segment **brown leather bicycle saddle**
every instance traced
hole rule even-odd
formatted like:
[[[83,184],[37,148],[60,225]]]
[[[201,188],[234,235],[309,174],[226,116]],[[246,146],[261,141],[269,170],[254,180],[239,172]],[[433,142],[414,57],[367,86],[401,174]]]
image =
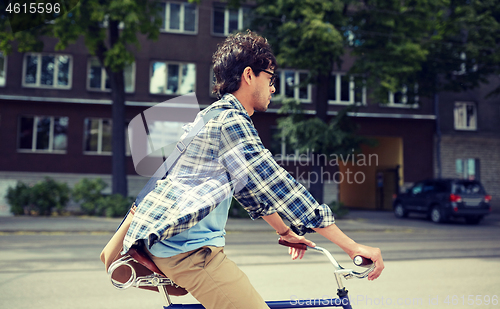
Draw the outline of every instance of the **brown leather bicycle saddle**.
[[[155,273],[163,277],[167,277],[165,275],[156,265],[151,259],[147,253],[145,253],[143,247],[134,246],[129,249],[127,254],[134,258],[138,263],[131,262],[134,269],[138,277],[152,275],[150,274]],[[129,267],[120,267],[113,272],[113,279],[123,283],[127,281],[130,277],[131,271]],[[182,287],[167,285],[167,291],[169,295],[177,296],[181,296],[186,294],[189,292]],[[154,291],[158,291],[158,287],[149,287],[139,287],[142,289],[146,289]]]

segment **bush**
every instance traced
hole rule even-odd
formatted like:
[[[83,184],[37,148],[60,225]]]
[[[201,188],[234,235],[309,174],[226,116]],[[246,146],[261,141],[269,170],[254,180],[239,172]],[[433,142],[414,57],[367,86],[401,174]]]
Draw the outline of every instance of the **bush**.
[[[30,213],[27,208],[31,203],[31,194],[30,187],[24,183],[18,181],[15,187],[8,187],[7,193],[5,197],[10,206],[10,211],[15,215],[21,215],[25,214],[25,209],[26,207],[26,212]]]
[[[132,198],[123,197],[122,195],[118,194],[113,194],[115,195],[103,196],[97,200],[97,205],[98,209],[104,210],[104,214],[108,217],[124,217],[126,213],[127,213],[133,202]]]
[[[122,217],[126,214],[134,199],[124,197],[118,194],[105,196],[101,192],[108,186],[102,179],[98,178],[91,180],[87,179],[83,179],[76,184],[72,191],[66,183],[60,183],[46,177],[44,180],[32,186],[19,182],[13,187],[9,187],[5,196],[11,208],[11,212],[15,215],[32,214],[47,215],[51,215],[54,208],[61,215],[71,197],[75,202],[79,203],[83,212],[88,215],[114,217]]]
[[[80,207],[84,214],[89,215],[104,215],[106,208],[102,208],[105,203],[100,203],[99,200],[103,198],[102,191],[108,186],[101,178],[97,178],[92,180],[86,179],[84,178],[76,184],[73,189],[72,197],[75,202],[80,203]]]
[[[50,178],[46,177],[43,181],[36,183],[31,189],[31,202],[38,214],[48,216],[52,214],[52,210],[55,206],[57,212],[60,214],[63,212],[70,198],[70,194],[71,190],[66,183],[60,183]]]
[[[29,186],[19,181],[14,188],[8,188],[6,197],[8,202],[11,206],[11,212],[16,215],[27,214],[51,215],[54,207],[59,214],[63,212],[70,198],[70,189],[67,184],[57,182],[50,178],[46,177],[44,180],[39,182],[32,186]]]
[[[349,209],[345,207],[343,203],[335,201],[333,201],[328,204],[330,208],[334,214],[336,218],[336,219],[340,219],[347,215],[349,213]]]

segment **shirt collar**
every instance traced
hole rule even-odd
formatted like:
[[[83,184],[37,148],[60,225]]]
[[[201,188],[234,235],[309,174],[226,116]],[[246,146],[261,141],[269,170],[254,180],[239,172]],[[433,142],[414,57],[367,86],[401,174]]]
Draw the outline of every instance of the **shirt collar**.
[[[229,103],[236,109],[243,111],[247,114],[248,114],[246,110],[241,103],[234,95],[230,93],[225,93],[221,99],[221,101],[225,101]]]

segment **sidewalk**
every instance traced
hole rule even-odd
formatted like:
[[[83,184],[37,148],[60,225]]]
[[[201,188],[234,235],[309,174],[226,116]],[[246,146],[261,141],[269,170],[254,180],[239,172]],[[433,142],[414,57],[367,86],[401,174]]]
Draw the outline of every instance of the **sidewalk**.
[[[3,233],[106,233],[113,233],[117,228],[122,219],[78,216],[56,217],[11,216],[9,217],[0,217],[0,235]],[[345,219],[337,220],[337,224],[345,231],[379,231],[399,229],[406,229],[407,227],[384,223],[384,218],[393,215],[385,212],[357,211],[351,211],[351,214]],[[226,227],[227,232],[243,232],[247,231],[258,232],[273,232],[272,228],[263,220],[239,219],[229,218]]]

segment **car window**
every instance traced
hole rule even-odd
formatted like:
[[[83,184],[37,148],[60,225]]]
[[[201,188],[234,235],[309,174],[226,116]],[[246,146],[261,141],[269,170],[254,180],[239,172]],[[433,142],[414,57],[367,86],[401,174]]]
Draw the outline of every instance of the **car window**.
[[[417,195],[415,194],[419,194],[422,193],[423,187],[423,183],[418,183],[411,189],[411,193]]]
[[[455,184],[455,194],[485,194],[484,190],[480,183],[476,182],[460,182]]]
[[[435,188],[434,183],[426,183],[423,187],[423,188],[422,192],[425,193],[430,193],[435,191]]]

